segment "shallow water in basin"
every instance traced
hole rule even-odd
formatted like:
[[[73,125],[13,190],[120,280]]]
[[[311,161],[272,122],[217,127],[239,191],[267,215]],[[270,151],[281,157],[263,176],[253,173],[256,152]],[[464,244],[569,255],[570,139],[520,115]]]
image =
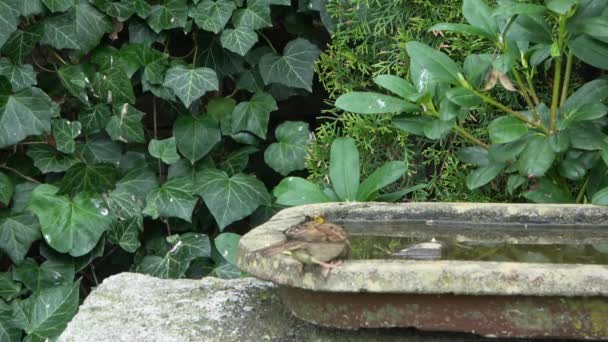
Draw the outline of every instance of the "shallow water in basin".
[[[608,265],[608,227],[602,226],[568,225],[554,226],[535,224],[528,225],[514,224],[500,224],[486,225],[462,223],[420,222],[406,222],[408,223],[374,224],[344,224],[348,231],[352,248],[351,259],[404,259],[393,254],[420,243],[429,242],[433,239],[441,245],[441,260],[496,261],[578,264],[591,264]]]

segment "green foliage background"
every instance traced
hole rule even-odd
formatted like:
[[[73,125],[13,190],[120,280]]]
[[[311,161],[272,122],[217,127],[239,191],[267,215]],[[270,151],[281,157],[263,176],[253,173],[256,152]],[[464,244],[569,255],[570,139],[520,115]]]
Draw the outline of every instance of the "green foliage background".
[[[329,1],[327,8],[334,21],[332,40],[317,62],[316,67],[319,77],[331,99],[353,90],[373,90],[378,88],[373,81],[374,76],[385,74],[408,76],[409,61],[405,48],[406,43],[413,40],[420,40],[439,47],[457,60],[463,60],[468,54],[488,50],[492,46],[480,39],[461,39],[458,34],[435,35],[427,30],[435,23],[443,21],[462,22],[462,0],[377,1],[369,0],[341,1]],[[338,109],[329,109],[327,116],[338,119],[322,125],[316,133],[317,140],[312,146],[307,166],[312,180],[322,182],[329,163],[329,146],[337,136],[352,136],[362,151],[362,175],[367,175],[384,162],[402,158],[406,153],[410,162],[409,173],[396,186],[410,186],[426,182],[428,186],[412,193],[410,198],[418,200],[461,201],[506,201],[514,199],[498,189],[485,189],[473,192],[466,188],[465,180],[469,167],[459,161],[455,153],[462,145],[462,141],[457,137],[438,142],[413,137],[394,127],[387,127],[389,117],[361,117],[357,115],[345,115]],[[481,111],[477,117],[481,124],[492,116]],[[477,134],[483,134],[483,128]],[[516,98],[511,96],[511,103]]]

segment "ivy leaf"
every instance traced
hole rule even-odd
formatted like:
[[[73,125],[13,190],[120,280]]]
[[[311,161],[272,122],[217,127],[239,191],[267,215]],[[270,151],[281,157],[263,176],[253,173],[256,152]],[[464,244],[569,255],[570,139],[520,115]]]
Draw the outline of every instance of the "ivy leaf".
[[[51,118],[55,116],[59,113],[59,109],[56,103],[51,100],[43,91],[37,88],[30,88],[21,91],[13,95],[8,95],[0,94],[0,148],[12,145],[17,143],[31,135],[39,135],[49,133],[51,128]]]
[[[103,164],[93,164],[79,163],[68,169],[60,184],[60,188],[56,195],[70,194],[69,195],[74,196],[82,192],[87,192],[99,194],[115,187],[118,172],[114,166],[114,165],[105,163]]]
[[[128,103],[132,104],[135,103],[135,97],[131,81],[124,67],[120,65],[115,65],[102,70],[95,75],[93,86],[95,90],[103,100],[104,100],[109,104],[115,103],[119,104]]]
[[[143,218],[140,216],[135,216],[122,220],[118,220],[113,222],[107,235],[110,242],[121,247],[125,252],[134,253],[141,245],[139,238],[139,234],[143,229]]]
[[[89,4],[81,2],[77,4],[67,12],[63,14],[46,18],[44,21],[44,33],[41,40],[41,43],[50,45],[58,49],[73,49],[78,50],[82,53],[87,53],[98,45],[104,34],[112,31],[112,27],[111,22],[108,17],[98,11]]]
[[[71,284],[73,280],[75,271],[73,263],[66,263],[54,260],[47,260],[39,266],[33,259],[28,258],[14,269],[14,279],[21,282],[29,289],[33,292],[37,293],[46,288],[54,286],[61,285],[68,283]]]
[[[307,154],[307,149],[310,139],[310,133],[309,126],[306,122],[292,121],[288,121],[278,126],[275,132],[277,142],[270,145],[266,150],[264,154],[264,159],[267,164],[276,171],[285,176],[296,170],[301,170],[305,168],[305,161]]]
[[[253,46],[258,40],[257,34],[252,30],[247,27],[236,27],[238,28],[224,30],[221,35],[220,40],[223,47],[242,56],[244,56]]]
[[[74,4],[74,0],[41,0],[51,12],[55,13],[58,12],[64,12],[71,8]]]
[[[239,103],[234,109],[232,115],[232,131],[234,133],[245,130],[254,134],[263,139],[267,138],[266,137],[270,113],[278,109],[276,102],[272,96],[266,93],[257,93],[248,101]]]
[[[0,0],[0,47],[2,47],[7,40],[16,29],[19,22],[19,16],[20,14],[15,7],[15,4],[13,0]]]
[[[68,253],[75,257],[85,255],[93,249],[101,236],[110,226],[111,218],[108,214],[108,210],[100,205],[101,201],[84,193],[79,193],[72,199],[56,195],[59,189],[51,184],[44,184],[37,187],[34,191],[28,209],[34,212],[40,221],[42,234],[46,242],[54,249],[62,253]]]
[[[152,139],[149,144],[148,150],[150,154],[157,159],[161,159],[164,163],[169,164],[173,164],[178,161],[180,157],[177,153],[175,137],[172,137],[167,139],[161,140]]]
[[[89,136],[86,142],[81,144],[77,145],[77,153],[80,159],[90,163],[109,163],[119,165],[122,157],[122,150],[120,145],[103,135],[99,134],[97,135]]]
[[[34,161],[34,165],[43,173],[56,172],[61,172],[65,171],[78,162],[78,159],[74,156],[61,153],[51,146],[49,145],[33,145],[28,148],[27,155]]]
[[[140,216],[141,212],[144,207],[144,202],[146,197],[150,191],[158,187],[158,181],[156,175],[147,167],[142,168],[141,167],[130,170],[116,185],[116,188],[110,194],[108,204],[115,214],[121,219],[126,220],[132,217]]]
[[[85,103],[89,103],[89,100],[86,89],[87,83],[87,78],[84,73],[83,65],[68,65],[60,68],[57,72],[58,76],[66,90],[72,95]]]
[[[241,219],[249,215],[260,206],[270,202],[270,196],[267,191],[265,185],[254,176],[239,174],[229,177],[225,172],[215,169],[207,169],[197,173],[197,179],[195,193],[201,196],[212,214],[221,230],[231,223]]]
[[[221,134],[218,123],[209,117],[195,117],[189,116],[180,116],[175,122],[173,129],[173,134],[179,151],[193,164],[205,156],[221,139]]]
[[[123,0],[119,1],[105,0],[93,0],[92,3],[98,8],[105,13],[111,17],[118,19],[118,21],[124,22],[136,12],[136,3],[132,0]]]
[[[272,26],[269,3],[265,0],[248,0],[246,8],[240,9],[235,12],[232,20],[235,27],[246,27],[255,30]]]
[[[98,104],[93,107],[88,108],[81,112],[79,116],[79,120],[85,133],[91,134],[92,133],[96,133],[105,128],[107,124],[110,119],[112,114],[108,106],[104,104]]]
[[[2,272],[0,275],[0,297],[7,301],[9,301],[16,297],[20,295],[22,290],[21,284],[13,281],[11,273],[6,272]],[[0,318],[2,318],[2,311],[3,309],[2,304],[5,304],[0,300]],[[5,321],[0,320],[0,337],[2,337],[2,326],[1,324]]]
[[[230,0],[219,0],[215,1],[211,0],[204,0],[190,10],[189,16],[192,17],[197,25],[204,30],[218,34],[223,29],[230,18],[233,12],[236,8],[234,1]]]
[[[0,173],[0,203],[2,203],[8,206],[12,197],[14,193],[15,188],[12,180],[5,174],[1,172]]]
[[[217,250],[223,259],[236,266],[236,261],[235,261],[238,244],[241,237],[240,235],[232,233],[223,233],[214,238],[214,244]]]
[[[41,237],[39,224],[31,214],[27,213],[25,213],[3,218],[0,222],[0,250],[12,259],[13,263],[18,264],[22,262],[33,242],[37,240]]]
[[[230,153],[222,160],[218,164],[218,169],[224,171],[230,175],[233,175],[242,172],[246,167],[249,161],[249,156],[254,153],[258,151],[258,148],[251,146],[245,146]]]
[[[80,135],[81,131],[81,126],[80,122],[76,121],[69,121],[65,119],[58,119],[53,121],[53,135],[55,139],[56,143],[56,147],[58,151],[69,154],[74,153],[76,145],[74,139]]]
[[[186,23],[188,14],[188,5],[185,0],[168,0],[160,4],[153,6],[147,19],[150,26],[156,33],[160,33],[163,30],[182,27],[180,28],[186,27]]]
[[[0,76],[5,76],[11,83],[13,92],[17,92],[21,90],[25,89],[37,84],[36,73],[31,65],[27,64],[23,65],[16,65],[12,63],[6,58],[0,58]]]
[[[273,83],[279,83],[290,87],[306,89],[310,92],[312,91],[312,83],[314,72],[313,68],[314,62],[321,52],[317,46],[302,38],[298,38],[289,42],[286,46],[283,52],[283,56],[276,55],[275,53],[270,53],[263,56],[260,61],[259,66],[260,73],[266,85]]]
[[[21,15],[25,17],[31,15],[42,14],[45,10],[43,3],[39,0],[20,0],[22,1],[17,1],[16,5]]]
[[[182,278],[193,260],[199,258],[208,258],[211,254],[211,245],[209,239],[206,235],[195,233],[187,233],[179,236],[171,236],[166,239],[173,245],[164,256],[159,256],[154,255],[145,257],[137,267],[136,271],[149,274],[153,276],[166,279],[171,278]]]
[[[192,68],[181,65],[177,65],[170,68],[167,72],[163,85],[173,90],[173,91],[188,108],[191,103],[202,96],[209,91],[218,90],[218,79],[214,70],[205,67],[192,69]]]
[[[106,125],[105,130],[112,139],[112,140],[119,141],[126,143],[144,143],[146,141],[143,128],[141,121],[145,114],[139,111],[129,104],[125,103],[121,108],[119,115],[113,115]]]
[[[22,329],[14,323],[13,311],[11,307],[3,302],[0,302],[0,340],[8,342],[17,342],[21,341],[22,337]]]
[[[20,306],[24,307],[23,311],[28,313],[28,321],[25,330],[29,335],[41,338],[52,336],[57,336],[63,331],[78,309],[80,283],[79,281],[72,284],[48,288],[44,289],[39,293],[22,302]]]
[[[183,177],[178,177],[170,180],[160,187],[153,190],[146,196],[146,206],[142,212],[156,220],[159,216],[168,217],[176,217],[191,223],[191,218],[194,207],[198,201],[192,194],[192,187],[191,180]]]
[[[23,63],[24,61],[31,53],[36,44],[40,41],[43,31],[43,25],[39,24],[35,24],[23,30],[18,30],[14,32],[2,47],[1,51],[3,55],[10,57],[15,63]],[[2,35],[0,32],[0,40]]]

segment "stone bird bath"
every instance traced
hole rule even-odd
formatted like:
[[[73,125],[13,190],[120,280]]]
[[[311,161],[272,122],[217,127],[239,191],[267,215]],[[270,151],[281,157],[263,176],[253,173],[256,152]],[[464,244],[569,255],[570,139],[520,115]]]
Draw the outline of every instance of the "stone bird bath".
[[[332,203],[296,207],[283,210],[266,223],[254,229],[240,240],[237,255],[237,264],[251,275],[277,283],[284,302],[296,317],[319,325],[347,329],[374,327],[412,327],[423,330],[468,332],[490,337],[553,337],[573,339],[608,339],[608,207],[564,205],[429,203],[384,204],[378,203]],[[263,257],[255,251],[285,239],[282,231],[304,220],[304,215],[326,214],[330,221],[344,225],[351,236],[355,258],[347,260],[324,278],[320,267],[306,267],[302,273],[298,262],[285,255]],[[390,258],[390,244],[366,245],[361,237],[370,238],[421,241],[458,241],[454,245],[478,246],[527,246],[519,256],[499,255],[489,261],[481,254],[477,260],[444,259],[436,260],[407,260]],[[566,250],[557,254],[558,263],[535,251],[548,249],[554,252]],[[388,250],[386,257],[360,257],[374,254],[372,250]]]

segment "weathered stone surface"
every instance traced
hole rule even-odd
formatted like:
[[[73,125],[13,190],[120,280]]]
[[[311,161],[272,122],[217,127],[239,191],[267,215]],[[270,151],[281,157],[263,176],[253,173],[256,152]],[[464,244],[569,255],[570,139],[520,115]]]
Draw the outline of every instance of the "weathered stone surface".
[[[126,341],[133,342],[187,342],[191,341],[220,342],[274,341],[297,342],[318,341],[327,342],[340,341],[367,342],[371,341],[430,342],[464,342],[486,340],[471,335],[419,333],[411,330],[395,329],[374,329],[354,331],[335,330],[318,327],[301,321],[293,317],[280,302],[273,285],[253,278],[233,280],[222,280],[214,278],[205,278],[201,280],[164,280],[140,274],[124,273],[106,279],[98,288],[89,295],[76,316],[59,339],[60,342]]]

